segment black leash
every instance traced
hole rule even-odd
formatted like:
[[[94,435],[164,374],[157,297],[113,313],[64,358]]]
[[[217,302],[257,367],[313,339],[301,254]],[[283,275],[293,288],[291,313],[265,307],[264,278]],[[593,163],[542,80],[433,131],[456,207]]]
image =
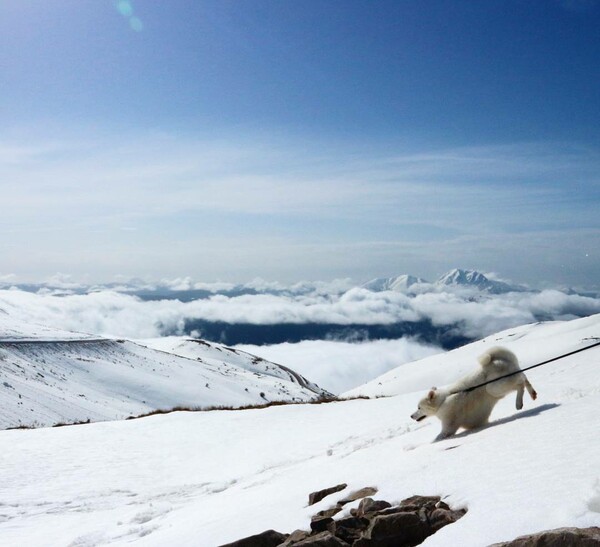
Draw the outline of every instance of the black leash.
[[[508,377],[542,366],[554,361],[565,358],[570,356],[590,349],[595,347],[600,346],[600,341],[589,346],[575,350],[566,354],[555,357],[534,365],[507,374],[468,388],[458,391],[449,394],[452,395],[462,393],[467,393],[479,388]]]

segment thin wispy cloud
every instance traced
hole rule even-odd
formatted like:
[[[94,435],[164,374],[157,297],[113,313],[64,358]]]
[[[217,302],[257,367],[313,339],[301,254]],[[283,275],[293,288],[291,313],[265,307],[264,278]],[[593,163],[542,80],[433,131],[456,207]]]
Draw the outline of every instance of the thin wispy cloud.
[[[567,232],[570,246],[587,237],[597,238],[597,217],[594,199],[600,191],[597,174],[600,160],[593,150],[572,146],[529,144],[417,151],[410,149],[384,155],[353,144],[299,143],[292,140],[238,138],[207,140],[159,135],[47,141],[32,145],[0,140],[0,175],[4,192],[0,234],[2,244],[28,245],[39,257],[19,255],[0,257],[0,270],[22,273],[50,268],[80,275],[94,271],[105,278],[119,271],[168,275],[192,274],[231,281],[256,276],[291,279],[285,265],[304,265],[295,277],[368,277],[398,273],[390,271],[394,251],[406,250],[402,257],[410,268],[423,257],[418,275],[464,263],[470,249],[452,243],[472,239],[474,247],[485,247],[487,237],[532,247],[522,235],[548,232],[550,224]],[[430,261],[446,244],[457,248],[451,264],[439,265]],[[504,270],[480,259],[477,268]],[[559,240],[550,255],[565,255]],[[236,275],[228,275],[237,265],[243,269]],[[239,261],[231,260],[231,253],[239,253]],[[166,265],[180,264],[179,271]],[[125,269],[112,264],[121,261]]]

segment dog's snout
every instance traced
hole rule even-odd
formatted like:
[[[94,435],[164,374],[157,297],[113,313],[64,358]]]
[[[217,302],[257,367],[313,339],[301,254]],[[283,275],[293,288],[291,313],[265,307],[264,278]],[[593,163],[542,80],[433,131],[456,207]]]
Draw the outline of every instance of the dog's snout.
[[[422,420],[427,416],[419,410],[416,411],[416,412],[411,415],[412,416],[410,417],[416,421],[420,421]]]

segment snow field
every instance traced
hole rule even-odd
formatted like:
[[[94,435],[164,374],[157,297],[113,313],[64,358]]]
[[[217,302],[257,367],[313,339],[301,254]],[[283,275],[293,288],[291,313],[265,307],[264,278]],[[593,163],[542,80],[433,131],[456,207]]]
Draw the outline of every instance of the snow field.
[[[600,350],[596,348],[531,371],[528,376],[540,395],[535,403],[526,397],[524,410],[516,412],[512,395],[498,403],[489,427],[432,444],[441,425],[434,419],[419,423],[409,420],[422,391],[446,375],[452,380],[474,366],[482,345],[504,343],[524,359],[542,359],[589,344],[600,328],[600,316],[570,322],[535,325],[507,331],[451,353],[406,365],[371,383],[368,389],[399,390],[399,395],[379,399],[237,411],[182,412],[125,422],[109,422],[64,428],[0,432],[0,544],[5,545],[182,545],[211,547],[271,528],[285,532],[309,527],[310,516],[354,490],[368,485],[380,488],[376,498],[396,502],[413,494],[440,495],[453,507],[468,507],[466,516],[427,539],[424,546],[482,546],[547,528],[600,525],[600,474],[597,464],[600,448],[597,420],[600,401]],[[348,488],[309,508],[307,502],[309,492],[346,481]],[[402,371],[407,370],[407,385],[401,382]]]

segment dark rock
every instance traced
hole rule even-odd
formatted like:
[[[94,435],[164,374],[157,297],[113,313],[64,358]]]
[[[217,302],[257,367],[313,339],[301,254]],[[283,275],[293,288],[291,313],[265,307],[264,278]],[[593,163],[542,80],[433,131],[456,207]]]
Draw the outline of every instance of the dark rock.
[[[220,547],[413,547],[420,544],[429,536],[448,524],[455,522],[466,513],[465,509],[453,510],[437,496],[413,496],[402,501],[398,506],[393,507],[385,500],[374,500],[371,496],[378,491],[373,487],[366,487],[352,493],[338,502],[336,506],[318,512],[311,519],[311,531],[297,530],[289,535],[283,534],[270,530],[257,535],[245,538]],[[498,544],[494,547],[541,547],[600,546],[600,528],[591,528],[584,530],[565,528],[515,540],[509,543]],[[310,494],[309,501],[313,504],[327,496],[346,487],[346,485],[340,485]],[[351,515],[335,521],[332,517],[342,510],[343,505],[360,499],[359,507],[351,509]]]
[[[325,510],[320,511],[314,516],[325,517],[332,517],[341,511],[342,509],[340,506],[336,506]]]
[[[400,506],[412,511],[417,511],[422,508],[429,510],[433,510],[435,507],[442,499],[438,496],[420,496],[412,496],[401,501]]]
[[[317,503],[329,495],[343,490],[347,487],[347,484],[343,483],[338,485],[318,491],[309,494],[309,501],[308,506],[313,505]]]
[[[305,539],[310,536],[310,532],[308,531],[298,529],[291,533],[284,542],[277,547],[287,547],[300,541]]]
[[[405,507],[401,506],[389,507],[391,508],[384,509],[378,512],[379,515],[388,515],[400,513],[408,513],[406,512],[418,513],[418,508],[415,506],[407,506]]]
[[[417,545],[423,541],[429,534],[429,526],[421,519],[417,513],[411,512],[404,512],[388,515],[379,515],[374,517],[369,527],[361,539],[357,540],[354,544],[355,547],[412,547]]]
[[[465,510],[453,511],[440,508],[436,508],[428,515],[428,519],[432,534],[436,532],[443,527],[447,525],[455,522],[465,514]]]
[[[376,494],[378,490],[374,487],[366,487],[354,492],[353,492],[344,498],[338,501],[338,505],[342,506],[348,503]]]
[[[334,520],[330,517],[318,516],[314,516],[311,520],[310,526],[312,531],[316,533],[326,531],[328,530],[333,532],[335,528]]]
[[[519,537],[511,541],[507,542],[497,543],[489,547],[596,547],[600,546],[600,527],[580,528],[569,527],[545,531],[534,534]]]
[[[288,536],[288,538],[282,543],[277,547],[287,547],[307,538],[310,536],[310,532],[302,530],[297,530]]]
[[[391,507],[391,504],[383,500],[373,500],[370,496],[362,499],[358,507],[355,512],[357,516],[361,517],[368,513],[372,513],[384,510]]]
[[[361,530],[365,530],[368,528],[370,521],[369,519],[361,517],[350,516],[338,520],[336,523],[338,527],[353,528]]]
[[[370,521],[366,518],[351,516],[353,517],[347,517],[336,521],[335,535],[350,544],[360,538],[363,531],[367,529],[370,523]]]
[[[273,530],[267,530],[267,531],[235,541],[234,542],[222,545],[219,547],[276,547],[286,540],[289,534],[282,534]]]
[[[293,544],[293,547],[348,547],[348,543],[339,538],[334,536],[331,532],[325,531],[316,535],[312,535],[301,541]]]

